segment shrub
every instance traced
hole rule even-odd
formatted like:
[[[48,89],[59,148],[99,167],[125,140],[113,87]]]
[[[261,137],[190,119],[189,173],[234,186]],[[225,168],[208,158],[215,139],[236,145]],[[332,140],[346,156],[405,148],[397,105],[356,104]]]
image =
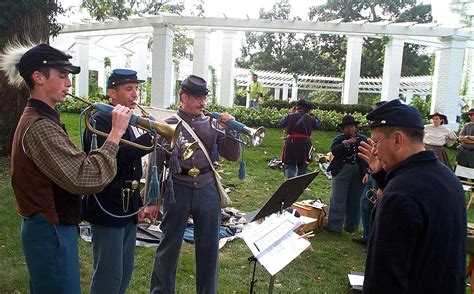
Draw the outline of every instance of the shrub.
[[[313,109],[317,109],[331,111],[335,111],[341,113],[354,113],[358,112],[361,113],[366,114],[371,111],[371,106],[364,105],[358,104],[321,104],[312,102],[308,102],[312,105]],[[273,107],[279,109],[289,109],[296,104],[296,101],[289,102],[282,100],[269,100],[262,103],[260,106],[264,108],[269,107]]]
[[[87,106],[87,105],[80,101],[72,98],[68,98],[65,102],[57,104],[57,110],[61,112],[78,113],[79,113],[84,110]],[[88,100],[93,103],[96,102],[108,103],[108,99],[107,97],[102,95],[99,95],[95,97],[89,97]]]

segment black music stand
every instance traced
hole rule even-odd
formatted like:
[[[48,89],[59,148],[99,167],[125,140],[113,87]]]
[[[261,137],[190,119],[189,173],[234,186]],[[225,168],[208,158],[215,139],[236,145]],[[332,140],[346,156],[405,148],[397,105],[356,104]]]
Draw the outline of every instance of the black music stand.
[[[282,183],[275,193],[274,193],[260,209],[253,211],[245,215],[244,218],[249,222],[257,220],[270,215],[273,213],[281,211],[286,208],[291,206],[298,198],[314,179],[319,173],[319,171],[315,171],[310,173],[309,173],[289,179]]]
[[[292,178],[284,181],[277,190],[260,209],[256,210],[245,215],[244,217],[249,223],[254,221],[270,215],[276,212],[282,213],[284,209],[291,206],[299,197],[319,173],[319,171],[315,171],[310,173]],[[254,266],[250,288],[250,294],[253,294],[255,282],[255,274],[257,258],[251,255],[248,259],[249,263],[254,262]],[[269,284],[269,293],[273,293],[273,287],[275,276],[271,276]]]

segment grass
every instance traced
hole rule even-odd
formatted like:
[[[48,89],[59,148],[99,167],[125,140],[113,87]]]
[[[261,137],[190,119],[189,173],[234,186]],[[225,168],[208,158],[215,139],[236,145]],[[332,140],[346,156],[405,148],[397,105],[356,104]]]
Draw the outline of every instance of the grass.
[[[363,271],[365,259],[364,248],[351,242],[352,234],[334,235],[320,229],[311,240],[313,251],[307,251],[276,275],[275,292],[326,293],[347,293],[348,289],[347,273],[351,271]],[[269,159],[280,154],[282,147],[282,129],[269,129],[261,147],[255,148],[245,148],[245,155],[247,170],[247,178],[243,181],[238,180],[237,174],[239,166],[238,162],[222,162],[224,178],[224,184],[232,184],[236,186],[230,194],[234,207],[243,211],[251,211],[261,206],[283,181],[283,171],[268,169],[267,164]],[[0,158],[0,203],[1,210],[0,217],[0,293],[28,293],[28,276],[19,238],[20,220],[16,212],[16,205],[9,179],[9,158]],[[248,292],[253,266],[246,259],[252,254],[242,240],[234,240],[226,245],[220,252],[219,274],[219,293],[235,293]],[[135,268],[128,293],[147,293],[155,252],[154,248],[136,247]],[[184,243],[179,261],[176,284],[176,290],[180,293],[195,293],[195,273],[194,246]],[[79,244],[80,255],[82,292],[87,293],[92,274],[91,245],[80,239]],[[320,197],[325,203],[329,203],[330,181],[320,174],[310,186],[311,191],[305,191],[300,199]],[[335,132],[314,132],[313,141],[317,152],[327,153]],[[74,142],[79,145],[78,115],[64,113],[61,118]],[[257,293],[266,292],[268,287],[269,274],[258,264],[256,276],[258,280],[255,287]],[[471,208],[468,216],[469,222],[474,222],[474,215]],[[451,159],[455,150],[448,150]],[[315,169],[317,165],[311,164],[310,169]]]

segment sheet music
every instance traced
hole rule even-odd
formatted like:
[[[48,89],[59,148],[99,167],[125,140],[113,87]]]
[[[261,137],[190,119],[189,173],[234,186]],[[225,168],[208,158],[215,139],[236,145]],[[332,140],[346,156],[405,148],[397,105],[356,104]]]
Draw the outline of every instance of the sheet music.
[[[264,252],[257,258],[258,260],[272,276],[276,274],[302,253],[304,250],[310,246],[310,242],[304,238],[300,238],[300,236],[292,231],[291,231],[282,238],[275,243]]]
[[[302,224],[301,220],[289,213],[285,213],[282,215],[275,214],[271,216],[261,224],[249,231],[243,234],[243,238],[247,245],[258,260],[267,270],[271,275],[275,275],[279,271],[287,265],[310,245],[310,242],[292,231]]]
[[[283,237],[289,232],[293,231],[295,228],[299,227],[302,223],[299,219],[290,214],[285,212],[281,215],[273,214],[266,220],[262,223],[243,235],[243,238],[249,248],[251,249],[252,253],[256,258],[268,248]]]

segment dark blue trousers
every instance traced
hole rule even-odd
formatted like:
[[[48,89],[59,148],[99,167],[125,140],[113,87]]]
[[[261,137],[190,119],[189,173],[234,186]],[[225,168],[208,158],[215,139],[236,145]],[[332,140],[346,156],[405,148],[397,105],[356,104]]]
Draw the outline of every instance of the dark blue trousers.
[[[184,233],[189,215],[193,215],[195,247],[196,269],[196,293],[217,293],[217,278],[218,266],[220,214],[220,197],[217,191],[214,182],[200,189],[187,187],[175,184],[174,188],[176,203],[167,204],[165,200],[163,220],[160,227],[163,232],[163,237],[157,249],[156,253],[151,281],[150,293],[175,293],[175,288],[176,270]]]

